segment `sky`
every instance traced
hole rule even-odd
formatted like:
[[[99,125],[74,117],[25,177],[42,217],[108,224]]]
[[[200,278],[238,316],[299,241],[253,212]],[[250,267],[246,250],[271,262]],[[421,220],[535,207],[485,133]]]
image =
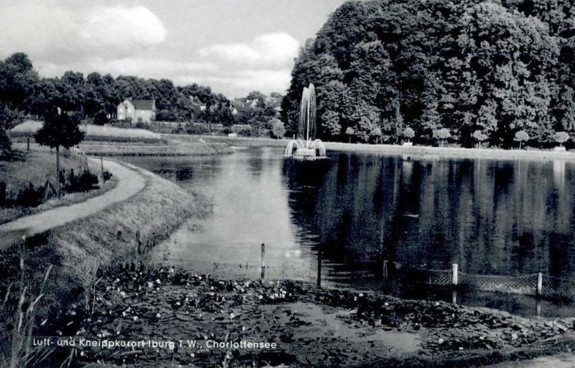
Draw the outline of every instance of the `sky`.
[[[268,94],[272,92],[284,93],[289,86],[291,69],[301,47],[308,38],[313,38],[328,18],[345,0],[82,0],[0,0],[0,58],[4,59],[15,52],[23,52],[27,54],[41,77],[57,77],[70,70],[87,74],[97,72],[114,76],[133,75],[144,78],[171,79],[176,85],[197,84],[211,87],[214,92],[221,93],[230,98],[242,97],[255,90]]]

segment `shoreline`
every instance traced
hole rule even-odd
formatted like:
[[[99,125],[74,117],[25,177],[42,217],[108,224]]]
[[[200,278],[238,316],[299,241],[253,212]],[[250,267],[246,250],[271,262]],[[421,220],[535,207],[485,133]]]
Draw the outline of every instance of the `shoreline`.
[[[388,155],[406,155],[410,159],[430,159],[430,160],[447,158],[470,159],[513,160],[556,160],[575,161],[575,153],[568,151],[538,150],[530,150],[486,148],[433,147],[429,146],[408,146],[385,144],[364,144],[333,142],[323,142],[327,150],[346,152],[365,153]],[[207,141],[211,141],[219,143],[226,143],[232,146],[261,147],[286,147],[290,140],[286,139],[279,140],[268,138],[250,138],[240,137],[234,138],[218,136],[197,136],[203,138]]]

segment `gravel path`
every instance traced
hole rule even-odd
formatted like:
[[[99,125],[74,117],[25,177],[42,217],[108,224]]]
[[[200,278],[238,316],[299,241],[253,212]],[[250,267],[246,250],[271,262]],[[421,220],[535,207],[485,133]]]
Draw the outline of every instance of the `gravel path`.
[[[109,160],[104,160],[104,168],[118,179],[118,183],[116,187],[100,196],[91,198],[83,202],[71,205],[58,207],[36,214],[20,218],[2,225],[0,225],[0,250],[12,243],[15,238],[19,238],[24,235],[29,236],[35,235],[60,226],[78,219],[87,217],[113,204],[124,201],[141,191],[145,185],[145,178],[138,172],[118,162]]]

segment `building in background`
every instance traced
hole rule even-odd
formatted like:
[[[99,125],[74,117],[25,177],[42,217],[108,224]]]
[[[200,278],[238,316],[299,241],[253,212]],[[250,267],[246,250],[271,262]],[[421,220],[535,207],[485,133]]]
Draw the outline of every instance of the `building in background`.
[[[130,121],[133,123],[149,123],[155,121],[156,117],[156,109],[155,100],[133,100],[129,98],[123,101],[118,105],[117,110],[117,119],[120,121]]]

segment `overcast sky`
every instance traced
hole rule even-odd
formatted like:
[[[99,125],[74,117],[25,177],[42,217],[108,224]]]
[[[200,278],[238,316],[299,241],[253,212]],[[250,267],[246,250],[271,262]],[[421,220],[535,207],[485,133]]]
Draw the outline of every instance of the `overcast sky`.
[[[135,75],[145,78],[169,78],[177,85],[196,83],[212,87],[214,91],[232,98],[242,96],[255,89],[267,94],[274,91],[283,93],[288,86],[293,60],[306,39],[313,37],[330,15],[345,0],[86,0],[0,0],[0,58],[5,58],[15,52],[26,52],[42,77],[60,76],[67,70],[79,71],[86,75],[94,71],[119,75]]]

